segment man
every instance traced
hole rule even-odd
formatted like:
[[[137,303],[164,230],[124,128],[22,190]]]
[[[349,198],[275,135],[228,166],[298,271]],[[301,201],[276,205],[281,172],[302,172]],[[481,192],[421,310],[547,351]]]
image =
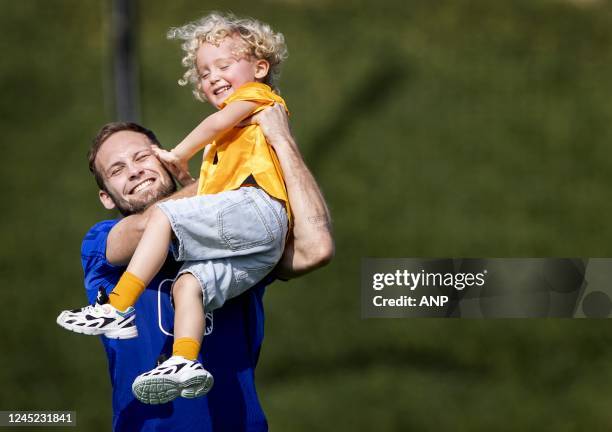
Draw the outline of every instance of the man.
[[[169,259],[137,302],[139,313],[136,317],[139,338],[123,340],[102,338],[109,362],[113,391],[114,431],[265,431],[268,427],[254,387],[254,371],[263,337],[263,294],[266,286],[277,277],[286,279],[303,274],[327,263],[333,255],[333,241],[330,231],[328,210],[314,179],[304,164],[296,145],[290,134],[284,110],[278,106],[265,110],[252,119],[260,125],[268,141],[275,149],[285,175],[286,184],[294,215],[293,237],[289,239],[282,259],[275,272],[253,288],[206,316],[205,356],[200,355],[200,362],[215,376],[215,386],[207,396],[193,399],[180,398],[163,405],[143,405],[132,396],[131,385],[137,375],[152,368],[158,359],[171,355],[173,316],[169,293],[179,265]],[[99,197],[106,209],[117,208],[125,217],[119,220],[104,221],[94,226],[83,240],[82,256],[87,294],[93,304],[99,292],[103,296],[113,288],[135,249],[145,226],[152,205],[162,199],[190,196],[195,193],[195,185],[190,175],[174,166],[165,166],[155,157],[151,145],[159,145],[153,133],[137,125],[126,123],[115,123],[104,126],[94,141],[90,154],[90,167],[100,188]],[[176,193],[171,173],[184,188]],[[173,289],[181,289],[178,283]]]

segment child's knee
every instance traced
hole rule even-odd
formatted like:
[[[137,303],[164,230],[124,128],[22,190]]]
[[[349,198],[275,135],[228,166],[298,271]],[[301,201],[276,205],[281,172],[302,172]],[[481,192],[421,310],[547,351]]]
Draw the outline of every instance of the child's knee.
[[[151,224],[160,225],[165,224],[170,225],[170,222],[167,216],[158,206],[154,206],[149,217],[147,221],[147,224]]]
[[[179,277],[175,282],[172,290],[172,294],[174,301],[188,300],[192,300],[197,299],[201,301],[202,299],[202,290],[199,281],[190,273],[182,273]]]

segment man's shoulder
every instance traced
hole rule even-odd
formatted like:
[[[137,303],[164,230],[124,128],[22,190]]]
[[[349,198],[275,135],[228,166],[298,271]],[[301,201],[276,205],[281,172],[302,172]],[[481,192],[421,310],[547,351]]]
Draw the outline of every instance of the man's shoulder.
[[[91,227],[85,235],[82,242],[81,251],[82,256],[90,255],[97,252],[104,252],[106,245],[106,240],[110,231],[119,220],[120,219],[115,219],[111,220],[105,220],[97,223]]]
[[[94,237],[100,234],[108,234],[114,225],[118,223],[120,219],[112,219],[108,220],[104,220],[97,223],[92,226],[88,231],[84,238],[85,241],[89,238]]]

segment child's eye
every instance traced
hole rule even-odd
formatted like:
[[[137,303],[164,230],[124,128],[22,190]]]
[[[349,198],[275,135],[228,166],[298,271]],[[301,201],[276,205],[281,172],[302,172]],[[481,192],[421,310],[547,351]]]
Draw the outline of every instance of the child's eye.
[[[230,66],[228,65],[223,65],[225,66],[221,66],[220,68],[221,70],[225,70]]]
[[[200,75],[200,79],[204,79],[208,78],[209,74],[207,71],[206,73],[204,73]]]

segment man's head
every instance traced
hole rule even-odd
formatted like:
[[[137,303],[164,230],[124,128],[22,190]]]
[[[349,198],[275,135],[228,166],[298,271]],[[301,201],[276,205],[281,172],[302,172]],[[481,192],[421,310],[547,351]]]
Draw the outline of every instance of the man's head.
[[[99,197],[103,205],[108,209],[117,208],[123,216],[141,212],[159,200],[168,196],[176,190],[176,186],[171,176],[154,154],[151,145],[160,146],[159,142],[152,131],[134,123],[121,122],[104,125],[94,139],[88,155],[89,165],[90,170],[93,174],[100,189]]]

